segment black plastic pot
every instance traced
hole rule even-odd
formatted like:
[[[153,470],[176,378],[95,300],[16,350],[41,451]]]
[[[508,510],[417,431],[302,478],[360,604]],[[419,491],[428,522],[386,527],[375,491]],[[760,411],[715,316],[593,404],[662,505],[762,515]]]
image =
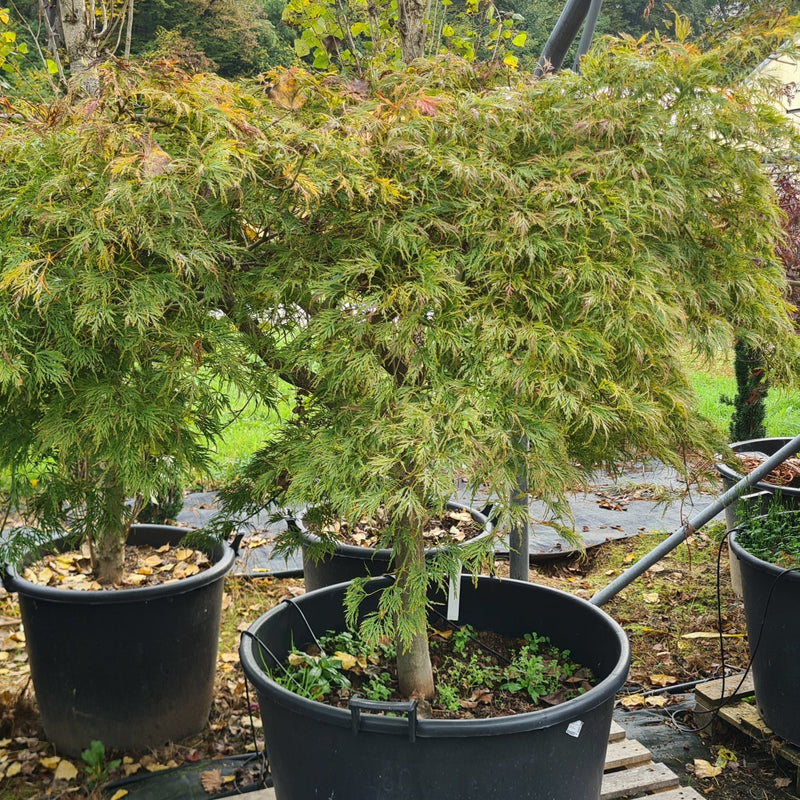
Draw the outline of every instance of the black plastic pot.
[[[800,574],[785,570],[752,555],[740,545],[737,535],[741,528],[732,533],[729,540],[730,547],[739,562],[749,645],[751,652],[756,705],[763,720],[776,734],[800,747],[800,617]]]
[[[547,709],[502,718],[469,720],[420,719],[407,707],[398,718],[369,713],[371,709],[351,708],[350,712],[299,697],[270,680],[265,669],[284,657],[292,646],[311,641],[308,625],[317,633],[344,629],[342,602],[346,584],[315,591],[278,606],[259,618],[242,638],[239,653],[245,675],[257,687],[266,745],[277,800],[306,800],[313,797],[357,798],[361,800],[420,800],[446,796],[462,800],[595,800],[599,798],[614,697],[625,681],[629,664],[629,645],[623,630],[599,608],[571,595],[539,585],[481,577],[475,586],[466,576],[461,581],[459,622],[507,635],[520,635],[533,631],[550,637],[555,646],[569,649],[574,660],[592,669],[600,683],[580,697]],[[392,579],[383,577],[368,584],[368,596],[374,600],[374,591]],[[441,605],[446,598],[435,594],[432,601]],[[369,599],[360,611],[370,611]]]
[[[302,532],[304,543],[302,549],[303,571],[306,592],[348,581],[361,577],[377,577],[392,572],[392,551],[388,549],[378,549],[351,545],[343,543],[337,544],[333,553],[319,557],[310,555],[309,548],[320,543],[320,538],[303,527]],[[478,538],[483,538],[491,535],[493,528],[487,516],[474,509],[451,502],[447,505],[449,511],[468,511],[476,523],[484,528],[484,532]],[[430,548],[425,551],[427,557],[431,557],[445,548]],[[296,522],[302,526],[302,518]]]
[[[744,502],[750,506],[754,514],[766,514],[771,503],[777,500],[786,509],[800,509],[800,489],[780,486],[763,481],[759,481],[751,487],[747,496],[730,505],[725,510],[727,529],[733,529],[738,523],[737,517],[739,505]],[[769,438],[746,440],[730,444],[730,448],[736,453],[757,452],[769,456],[773,455],[782,447],[792,440],[788,437],[773,437]],[[722,480],[724,489],[727,490],[736,484],[744,476],[723,463],[719,463],[715,466]]]
[[[223,543],[210,555],[214,563],[209,569],[167,585],[119,590],[83,591],[41,586],[21,578],[14,569],[7,567],[2,579],[7,590],[18,594],[35,695],[45,733],[60,753],[76,756],[95,738],[111,749],[144,749],[196,733],[205,725],[212,701],[224,576],[233,566],[234,552]],[[177,544],[188,530],[169,526],[145,525],[132,527],[129,544]]]

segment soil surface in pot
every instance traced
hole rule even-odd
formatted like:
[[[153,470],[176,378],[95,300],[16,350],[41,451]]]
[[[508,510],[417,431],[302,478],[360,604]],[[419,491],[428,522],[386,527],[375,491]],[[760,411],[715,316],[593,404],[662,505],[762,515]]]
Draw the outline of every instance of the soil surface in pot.
[[[146,545],[126,547],[124,573],[122,581],[111,586],[99,584],[94,578],[88,544],[81,549],[46,555],[26,567],[21,574],[23,578],[38,585],[86,591],[95,591],[112,588],[123,589],[172,583],[195,574],[211,566],[211,561],[205,552],[185,547],[165,545],[158,547]]]
[[[449,511],[442,516],[430,518],[423,532],[426,549],[470,540],[480,535],[484,529],[474,521],[469,511]],[[327,536],[333,534],[341,543],[360,547],[377,548],[382,547],[381,538],[385,525],[385,520],[378,518],[351,524],[345,521],[332,523],[319,529],[309,520],[307,524],[309,530],[318,535]]]
[[[780,464],[763,478],[762,482],[778,486],[793,488],[800,488],[800,458],[792,457]],[[739,471],[743,474],[748,474],[761,464],[767,459],[766,455],[747,452],[735,454],[740,466]]]
[[[470,626],[448,627],[444,623],[441,628],[428,631],[437,696],[425,714],[438,719],[462,719],[506,716],[528,712],[560,704],[589,690],[596,682],[590,670],[572,662],[567,652],[552,646],[547,639],[530,634],[524,638],[509,638],[490,631],[476,631]],[[287,668],[289,674],[274,669],[271,677],[291,690],[336,707],[347,708],[352,695],[357,694],[368,699],[391,702],[404,700],[398,691],[394,644],[385,639],[372,649],[351,632],[320,636],[323,653],[316,645],[289,654]]]

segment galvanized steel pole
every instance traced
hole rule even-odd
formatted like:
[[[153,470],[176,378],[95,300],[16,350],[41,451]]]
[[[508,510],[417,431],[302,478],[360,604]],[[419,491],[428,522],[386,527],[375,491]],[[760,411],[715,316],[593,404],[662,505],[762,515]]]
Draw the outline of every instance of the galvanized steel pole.
[[[800,435],[798,435],[720,496],[716,501],[705,508],[641,559],[623,572],[606,587],[595,594],[590,601],[593,605],[601,606],[676,547],[741,496],[754,484],[787,459],[800,451]]]

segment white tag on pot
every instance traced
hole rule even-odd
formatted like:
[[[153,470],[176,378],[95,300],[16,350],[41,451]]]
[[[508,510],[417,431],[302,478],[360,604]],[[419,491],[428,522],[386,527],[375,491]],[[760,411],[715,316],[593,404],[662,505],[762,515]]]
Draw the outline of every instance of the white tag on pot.
[[[460,581],[460,576],[457,581],[450,580],[449,584],[448,593],[447,618],[450,621],[457,621],[459,617],[459,595],[458,584]],[[460,563],[459,565],[459,574],[460,572]]]
[[[571,723],[567,726],[566,733],[573,737],[578,738],[583,726],[583,722],[580,720],[576,720]]]

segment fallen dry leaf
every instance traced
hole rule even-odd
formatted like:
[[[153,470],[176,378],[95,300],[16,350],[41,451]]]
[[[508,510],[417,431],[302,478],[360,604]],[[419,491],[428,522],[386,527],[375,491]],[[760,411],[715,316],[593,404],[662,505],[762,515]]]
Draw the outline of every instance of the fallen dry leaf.
[[[705,632],[692,632],[685,634],[683,634],[681,638],[686,639],[690,639],[719,638],[720,634],[718,632],[709,631]],[[744,638],[747,634],[729,634],[723,633],[722,638]]]
[[[341,665],[344,670],[351,670],[358,665],[358,659],[351,654],[342,651],[338,651],[334,653],[333,657],[340,661]]]
[[[665,687],[679,682],[677,677],[663,674],[651,674],[649,677],[650,682],[655,686]]]
[[[50,757],[44,757],[39,759],[39,764],[44,768],[50,770],[55,770],[61,760],[61,758],[57,756]]]
[[[659,602],[660,597],[657,592],[648,592],[642,594],[643,601],[647,604],[655,604]]]
[[[645,700],[646,705],[649,707],[659,708],[664,707],[667,703],[667,698],[662,695],[658,695],[654,696],[648,696]]]
[[[128,794],[128,790],[124,789],[119,789],[113,794],[109,800],[120,800]]]
[[[207,793],[211,794],[219,791],[222,785],[222,777],[219,769],[215,769],[202,772],[200,775],[200,781],[203,788]]]
[[[61,760],[54,773],[54,779],[69,781],[74,780],[78,774],[77,768],[69,761],[65,760]]]
[[[785,788],[791,785],[793,779],[789,778],[780,777],[775,779],[775,784],[776,788]]]
[[[695,758],[694,761],[694,773],[697,778],[709,778],[718,776],[722,771],[722,767],[713,765],[709,762],[707,760]]]
[[[637,693],[638,694],[627,695],[620,700],[620,704],[625,708],[633,708],[644,705],[645,699],[642,695]]]
[[[9,778],[13,777],[19,774],[22,767],[19,761],[13,761],[8,767],[5,772],[5,777]]]

